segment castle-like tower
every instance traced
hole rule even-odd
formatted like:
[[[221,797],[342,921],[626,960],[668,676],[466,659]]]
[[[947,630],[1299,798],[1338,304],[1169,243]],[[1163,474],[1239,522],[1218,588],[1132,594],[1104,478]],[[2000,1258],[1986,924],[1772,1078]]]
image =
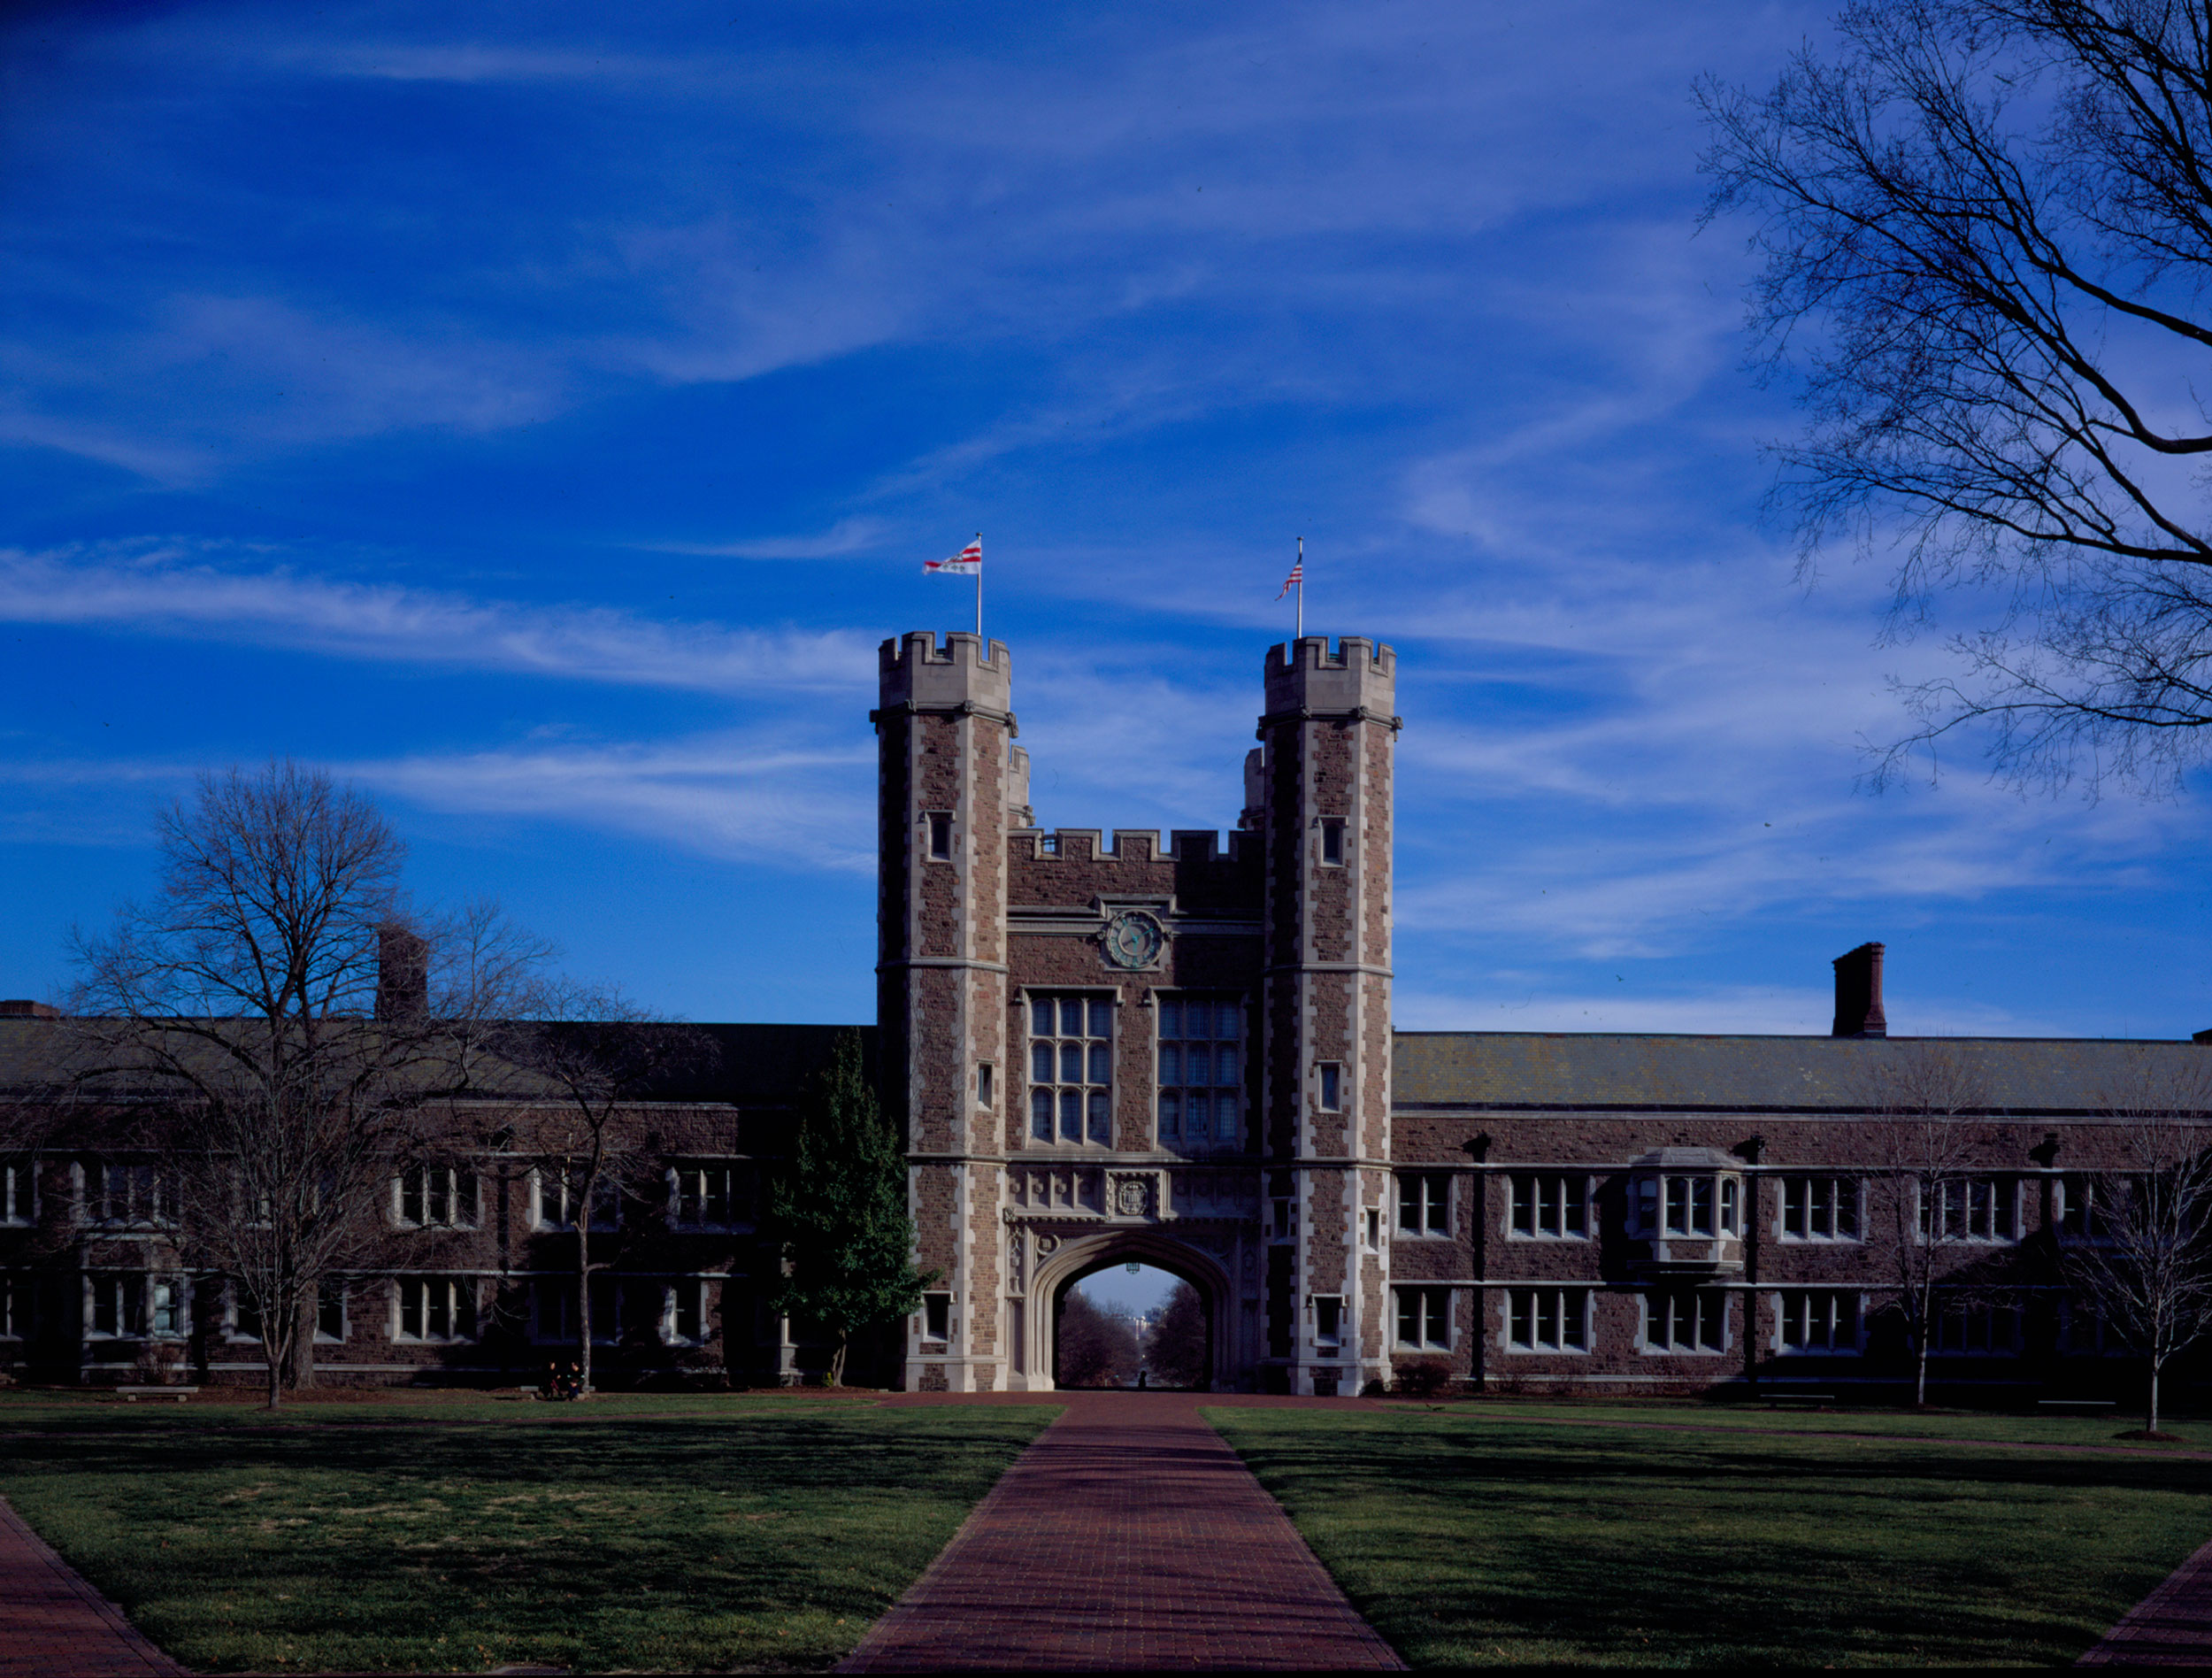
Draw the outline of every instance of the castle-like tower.
[[[1391,905],[1395,654],[1361,637],[1345,637],[1333,655],[1325,640],[1302,639],[1268,653],[1258,761],[1247,766],[1263,795],[1256,818],[1265,840],[1263,1151],[1278,1237],[1268,1251],[1269,1358],[1288,1370],[1292,1391],[1327,1392],[1387,1377],[1387,1245],[1391,1219]]]
[[[1117,1262],[1149,1262],[1191,1281],[1208,1305],[1216,1386],[1326,1393],[1384,1377],[1389,1141],[1389,951],[1393,653],[1363,640],[1304,639],[1269,654],[1259,748],[1247,765],[1248,809],[1232,834],[1044,831],[1029,824],[1026,756],[1017,747],[1004,645],[914,633],[881,648],[879,991],[882,1089],[906,1132],[919,1262],[939,1282],[908,1330],[903,1377],[910,1389],[1050,1389],[1059,1300],[1080,1277]]]

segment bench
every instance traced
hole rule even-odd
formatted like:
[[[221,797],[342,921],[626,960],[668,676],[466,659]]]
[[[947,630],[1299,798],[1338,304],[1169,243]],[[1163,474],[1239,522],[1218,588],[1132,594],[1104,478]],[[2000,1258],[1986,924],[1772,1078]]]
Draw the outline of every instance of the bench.
[[[195,1386],[121,1385],[113,1389],[119,1400],[127,1403],[135,1402],[141,1399],[185,1402],[200,1389]]]

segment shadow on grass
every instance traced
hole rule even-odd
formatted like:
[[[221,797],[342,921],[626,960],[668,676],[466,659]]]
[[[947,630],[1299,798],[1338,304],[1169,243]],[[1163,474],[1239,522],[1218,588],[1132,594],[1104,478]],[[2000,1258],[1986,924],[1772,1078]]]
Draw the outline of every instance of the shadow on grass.
[[[1240,1411],[1215,1418],[1361,1608],[1415,1665],[1552,1662],[1711,1665],[2069,1661],[2212,1533],[2208,1466],[2154,1459],[2035,1453],[1928,1443],[1648,1434],[1565,1435],[1556,1428],[1425,1416],[1331,1417]]]
[[[827,1665],[913,1580],[990,1484],[1054,1412],[1047,1409],[876,1410],[843,1407],[634,1420],[563,1414],[508,1426],[214,1426],[92,1418],[11,1446],[0,1459],[0,1493],[156,1638],[188,1664],[209,1668],[466,1667],[530,1660],[633,1669]]]

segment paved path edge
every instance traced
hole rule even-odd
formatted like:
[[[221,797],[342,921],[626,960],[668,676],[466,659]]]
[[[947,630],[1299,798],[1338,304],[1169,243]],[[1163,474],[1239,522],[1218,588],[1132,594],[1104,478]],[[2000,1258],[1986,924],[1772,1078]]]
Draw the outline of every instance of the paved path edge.
[[[11,1644],[19,1637],[41,1644],[27,1656],[0,1654],[0,1673],[10,1669],[53,1674],[76,1671],[109,1673],[141,1671],[171,1677],[188,1673],[134,1627],[122,1610],[88,1582],[21,1518],[4,1497],[0,1497],[0,1628],[9,1630]],[[55,1631],[42,1632],[27,1620],[39,1612],[39,1603],[18,1593],[27,1584],[50,1603],[57,1597],[74,1599],[56,1604],[65,1620],[78,1622],[58,1631],[77,1647],[63,1651],[50,1646]],[[66,1654],[87,1656],[81,1665],[69,1662]]]
[[[2200,1548],[2129,1612],[2075,1663],[2079,1666],[2212,1666],[2212,1542]]]

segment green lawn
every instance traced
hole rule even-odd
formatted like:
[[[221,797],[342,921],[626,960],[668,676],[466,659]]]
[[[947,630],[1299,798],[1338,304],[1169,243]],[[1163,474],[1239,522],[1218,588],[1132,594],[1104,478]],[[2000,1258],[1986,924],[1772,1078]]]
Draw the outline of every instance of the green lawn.
[[[1279,1499],[1354,1601],[1413,1665],[1601,1664],[1707,1666],[2067,1664],[2212,1534],[2212,1464],[2148,1451],[2095,1454],[1937,1442],[1929,1432],[2111,1443],[2114,1420],[1716,1413],[1712,1410],[1457,1405],[1361,1414],[1222,1407],[1206,1412]],[[1701,1431],[1547,1425],[1546,1416],[1697,1424]]]
[[[636,1397],[564,1407],[479,1401],[427,1406],[314,1405],[271,1420],[246,1407],[158,1409],[12,1397],[0,1401],[0,1495],[157,1642],[193,1668],[473,1670],[515,1662],[634,1671],[821,1666],[833,1663],[924,1568],[997,1476],[1056,1412],[1051,1406],[887,1409],[834,1400]]]

